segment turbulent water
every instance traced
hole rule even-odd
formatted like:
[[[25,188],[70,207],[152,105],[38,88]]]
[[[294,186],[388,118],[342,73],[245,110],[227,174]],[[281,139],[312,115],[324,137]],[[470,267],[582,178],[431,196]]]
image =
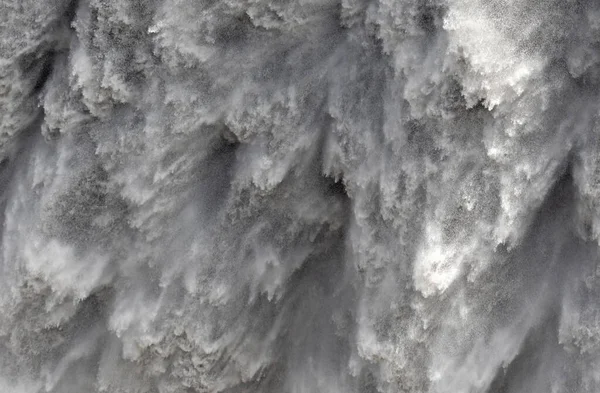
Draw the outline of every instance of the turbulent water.
[[[0,0],[0,392],[5,393],[397,393],[598,393],[600,384],[600,2],[578,0]]]

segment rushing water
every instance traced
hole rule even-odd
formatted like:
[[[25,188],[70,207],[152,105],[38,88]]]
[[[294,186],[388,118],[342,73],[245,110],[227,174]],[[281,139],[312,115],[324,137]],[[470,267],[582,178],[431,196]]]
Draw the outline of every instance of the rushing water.
[[[0,393],[551,393],[600,391],[600,2],[580,0],[53,0],[0,0]]]

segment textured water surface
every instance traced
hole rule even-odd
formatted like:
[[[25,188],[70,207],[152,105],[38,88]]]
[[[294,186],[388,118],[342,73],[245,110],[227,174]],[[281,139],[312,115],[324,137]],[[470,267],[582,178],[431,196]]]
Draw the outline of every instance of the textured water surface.
[[[547,393],[600,392],[600,2],[575,0],[0,0],[0,391],[5,393]]]

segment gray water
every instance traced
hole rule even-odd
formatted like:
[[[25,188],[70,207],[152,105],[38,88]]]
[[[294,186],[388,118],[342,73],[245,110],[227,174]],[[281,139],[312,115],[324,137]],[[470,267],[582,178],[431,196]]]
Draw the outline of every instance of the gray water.
[[[0,0],[0,393],[354,393],[523,393],[600,392],[600,2],[580,0]]]

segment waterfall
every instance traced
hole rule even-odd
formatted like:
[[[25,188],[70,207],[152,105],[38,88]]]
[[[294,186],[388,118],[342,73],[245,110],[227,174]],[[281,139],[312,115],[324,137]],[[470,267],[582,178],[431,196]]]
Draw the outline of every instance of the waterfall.
[[[0,393],[597,393],[600,383],[600,2],[577,0],[1,0],[0,11]]]

